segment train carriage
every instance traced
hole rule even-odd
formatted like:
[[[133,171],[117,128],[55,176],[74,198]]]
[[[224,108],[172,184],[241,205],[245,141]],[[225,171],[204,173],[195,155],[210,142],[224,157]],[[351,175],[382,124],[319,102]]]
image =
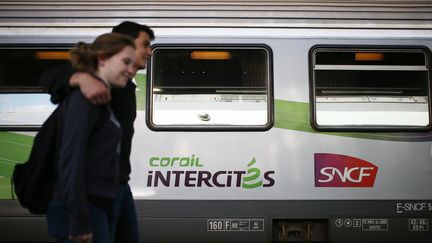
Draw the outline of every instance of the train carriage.
[[[27,213],[14,197],[10,182],[13,166],[27,158],[35,131],[55,107],[38,84],[39,75],[48,68],[64,65],[68,58],[67,50],[79,41],[91,42],[95,36],[110,31],[112,27],[126,19],[149,25],[155,30],[156,38],[148,67],[134,78],[137,85],[137,115],[131,155],[132,171],[130,183],[137,208],[142,242],[429,242],[432,237],[432,120],[431,91],[432,1],[355,1],[351,0],[317,1],[163,1],[119,1],[74,2],[70,1],[0,1],[0,242],[46,242],[51,240],[47,235],[44,218]]]

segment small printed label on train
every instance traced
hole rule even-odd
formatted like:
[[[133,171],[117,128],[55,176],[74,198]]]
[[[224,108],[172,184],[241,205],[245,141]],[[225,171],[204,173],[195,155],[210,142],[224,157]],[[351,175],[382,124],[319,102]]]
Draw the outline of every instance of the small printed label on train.
[[[362,219],[362,231],[388,231],[388,219]]]
[[[412,219],[408,219],[408,221],[409,231],[418,232],[429,231],[428,224],[428,219],[426,218],[410,218]]]
[[[407,201],[409,202],[397,202],[396,205],[396,213],[400,213],[398,214],[405,213],[417,213],[432,212],[432,202],[428,201],[420,202],[414,201],[416,202],[411,202]]]
[[[208,219],[207,222],[207,231],[264,231],[264,219]]]

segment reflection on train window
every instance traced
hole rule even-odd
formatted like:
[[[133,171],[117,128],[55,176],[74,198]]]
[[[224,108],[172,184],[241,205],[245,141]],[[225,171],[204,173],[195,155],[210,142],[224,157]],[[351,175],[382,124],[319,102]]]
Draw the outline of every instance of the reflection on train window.
[[[151,94],[149,98],[150,109],[147,113],[147,123],[153,129],[188,129],[201,128],[210,129],[214,128],[253,129],[262,130],[271,127],[270,90],[270,50],[264,47],[186,47],[158,46],[154,48],[151,63],[150,85]]]
[[[35,129],[40,126],[53,110],[56,107],[50,102],[48,94],[42,93],[42,90],[38,82],[40,77],[43,72],[51,68],[64,66],[68,61],[69,55],[68,48],[61,48],[15,47],[0,47],[0,127],[11,129],[15,128],[18,130],[25,128],[31,128]]]
[[[429,70],[430,64],[428,51],[421,48],[349,48],[317,47],[311,53],[313,102],[311,111],[313,124],[317,129],[380,129],[384,130],[399,129],[429,129],[431,124],[430,117],[430,89]]]
[[[0,126],[40,126],[51,113],[55,109],[55,105],[50,102],[48,94],[40,93],[20,93],[16,94],[8,93],[0,93]]]
[[[64,48],[60,49],[20,48],[0,48],[0,88],[4,89],[21,88],[38,87],[38,81],[41,75],[45,70],[56,67],[63,66],[68,62],[69,54],[68,50]]]

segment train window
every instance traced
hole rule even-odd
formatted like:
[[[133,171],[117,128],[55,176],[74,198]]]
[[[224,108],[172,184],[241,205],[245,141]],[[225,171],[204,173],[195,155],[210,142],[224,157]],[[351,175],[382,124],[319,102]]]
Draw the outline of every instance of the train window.
[[[68,49],[64,48],[46,48],[24,47],[0,47],[0,128],[10,130],[21,130],[27,128],[34,129],[40,126],[55,107],[49,100],[49,95],[43,92],[38,83],[41,74],[48,69],[65,65],[68,61]]]
[[[369,47],[361,48],[339,47],[330,47],[323,46],[313,48],[310,53],[311,69],[311,93],[313,101],[311,105],[311,123],[317,130],[394,130],[406,129],[425,130],[431,127],[431,110],[430,99],[431,95],[430,72],[430,55],[428,50],[424,48],[381,48]]]
[[[151,129],[160,130],[229,129],[263,130],[271,128],[272,122],[271,63],[271,50],[265,46],[182,46],[160,45],[154,47],[153,54],[150,64],[148,106],[147,123]]]
[[[50,102],[48,94],[40,93],[0,93],[0,126],[7,127],[37,127],[41,125],[49,115],[55,109],[55,105]]]

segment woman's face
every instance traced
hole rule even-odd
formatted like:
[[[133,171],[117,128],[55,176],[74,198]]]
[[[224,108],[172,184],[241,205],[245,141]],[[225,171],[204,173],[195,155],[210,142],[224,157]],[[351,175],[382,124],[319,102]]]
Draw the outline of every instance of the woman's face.
[[[100,63],[99,70],[105,72],[100,76],[104,76],[108,82],[112,87],[120,88],[126,86],[127,82],[135,73],[136,69],[134,66],[135,56],[135,49],[127,45],[123,50],[109,58],[104,60]]]

